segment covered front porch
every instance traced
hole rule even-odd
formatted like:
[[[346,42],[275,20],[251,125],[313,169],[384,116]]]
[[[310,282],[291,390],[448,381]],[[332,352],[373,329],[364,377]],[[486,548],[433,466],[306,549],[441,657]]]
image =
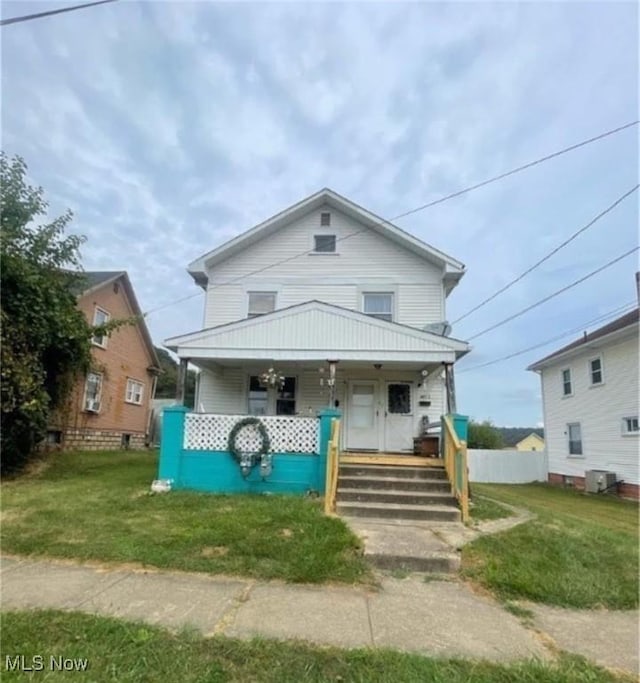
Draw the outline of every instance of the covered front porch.
[[[323,408],[337,408],[343,416],[340,447],[344,452],[365,457],[369,454],[414,454],[414,439],[420,437],[430,425],[439,425],[441,414],[456,411],[453,363],[469,350],[466,343],[426,331],[405,326],[320,302],[308,303],[169,340],[166,344],[180,355],[184,378],[188,362],[200,369],[195,406],[197,412],[223,414],[315,416]]]

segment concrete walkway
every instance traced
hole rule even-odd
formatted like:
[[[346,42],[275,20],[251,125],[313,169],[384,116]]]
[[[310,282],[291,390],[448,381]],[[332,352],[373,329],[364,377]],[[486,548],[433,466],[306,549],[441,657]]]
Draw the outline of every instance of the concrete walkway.
[[[403,580],[383,576],[380,590],[357,587],[297,585],[173,572],[101,568],[61,561],[46,561],[4,557],[0,559],[1,602],[3,610],[50,608],[80,611],[142,621],[174,629],[191,625],[206,635],[221,634],[240,638],[263,637],[281,639],[301,639],[320,644],[344,647],[386,647],[433,656],[474,658],[500,662],[553,656],[541,637],[488,597],[477,595],[459,581],[428,580],[414,575]],[[637,672],[637,631],[630,626],[637,613],[621,618],[620,614],[582,612],[575,616],[571,611],[546,609],[540,613],[540,625],[558,640],[559,646],[618,668]],[[592,613],[597,615],[597,639],[577,636],[574,624],[583,623],[587,634]],[[574,637],[564,637],[570,631]]]

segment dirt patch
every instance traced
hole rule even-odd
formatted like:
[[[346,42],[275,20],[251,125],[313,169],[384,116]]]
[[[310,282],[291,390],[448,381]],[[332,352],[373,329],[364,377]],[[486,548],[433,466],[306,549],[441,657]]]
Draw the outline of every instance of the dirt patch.
[[[294,534],[293,530],[292,530],[288,528],[284,528],[279,531],[279,535],[285,538],[291,538]]]
[[[201,549],[200,555],[205,558],[220,557],[227,555],[229,550],[227,546],[206,546]]]

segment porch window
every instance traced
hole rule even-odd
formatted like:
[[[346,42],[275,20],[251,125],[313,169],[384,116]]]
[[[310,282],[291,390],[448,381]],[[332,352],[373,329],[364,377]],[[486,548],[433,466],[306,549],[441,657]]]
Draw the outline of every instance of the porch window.
[[[278,393],[276,404],[276,415],[295,415],[296,411],[296,377],[285,377],[284,387]]]
[[[257,376],[251,376],[249,379],[249,392],[248,411],[250,415],[266,415],[267,413],[268,392],[266,387],[262,386]]]
[[[569,454],[579,456],[583,455],[582,439],[581,434],[581,427],[580,423],[567,424],[568,429],[569,447]]]
[[[363,293],[363,312],[373,317],[389,321],[393,320],[393,293]]]
[[[406,415],[411,413],[411,388],[409,384],[392,383],[388,385],[388,412],[391,414],[402,414]]]
[[[248,317],[255,317],[269,313],[275,310],[276,296],[276,292],[249,292],[248,295],[249,299],[248,304]]]

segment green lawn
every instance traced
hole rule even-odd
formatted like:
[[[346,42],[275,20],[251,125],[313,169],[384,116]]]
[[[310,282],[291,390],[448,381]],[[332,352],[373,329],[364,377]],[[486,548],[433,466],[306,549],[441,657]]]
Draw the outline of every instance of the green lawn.
[[[513,505],[530,509],[537,514],[537,518],[503,533],[481,537],[463,549],[463,575],[482,584],[504,599],[526,599],[553,605],[582,608],[604,606],[615,610],[638,607],[638,504],[609,497],[589,496],[573,491],[541,484],[521,485],[475,485],[473,492]]]
[[[480,495],[476,492],[476,485],[472,485],[473,496],[470,502],[470,516],[472,521],[477,522],[494,520],[513,516],[513,512],[496,502],[484,496]]]
[[[242,641],[219,637],[205,639],[193,633],[172,634],[159,628],[107,618],[67,612],[46,611],[42,612],[8,612],[3,617],[2,656],[0,666],[3,681],[49,681],[90,680],[94,682],[145,683],[156,681],[180,682],[297,683],[315,682],[414,683],[608,683],[634,680],[629,677],[618,677],[577,657],[562,656],[555,664],[532,661],[506,665],[460,660],[435,659],[383,650],[320,648],[300,643],[265,640]],[[7,656],[12,658],[22,653],[29,663],[34,655],[41,655],[48,666],[50,656],[88,660],[86,673],[59,672],[7,673]]]
[[[98,453],[69,453],[52,456],[52,465],[37,474],[2,483],[2,548],[5,553],[48,556],[120,563],[138,563],[149,566],[212,573],[225,573],[298,582],[340,581],[348,583],[371,580],[357,539],[339,519],[326,517],[318,501],[291,496],[225,496],[187,492],[150,495],[150,484],[156,476],[156,456],[150,453],[127,451]]]

